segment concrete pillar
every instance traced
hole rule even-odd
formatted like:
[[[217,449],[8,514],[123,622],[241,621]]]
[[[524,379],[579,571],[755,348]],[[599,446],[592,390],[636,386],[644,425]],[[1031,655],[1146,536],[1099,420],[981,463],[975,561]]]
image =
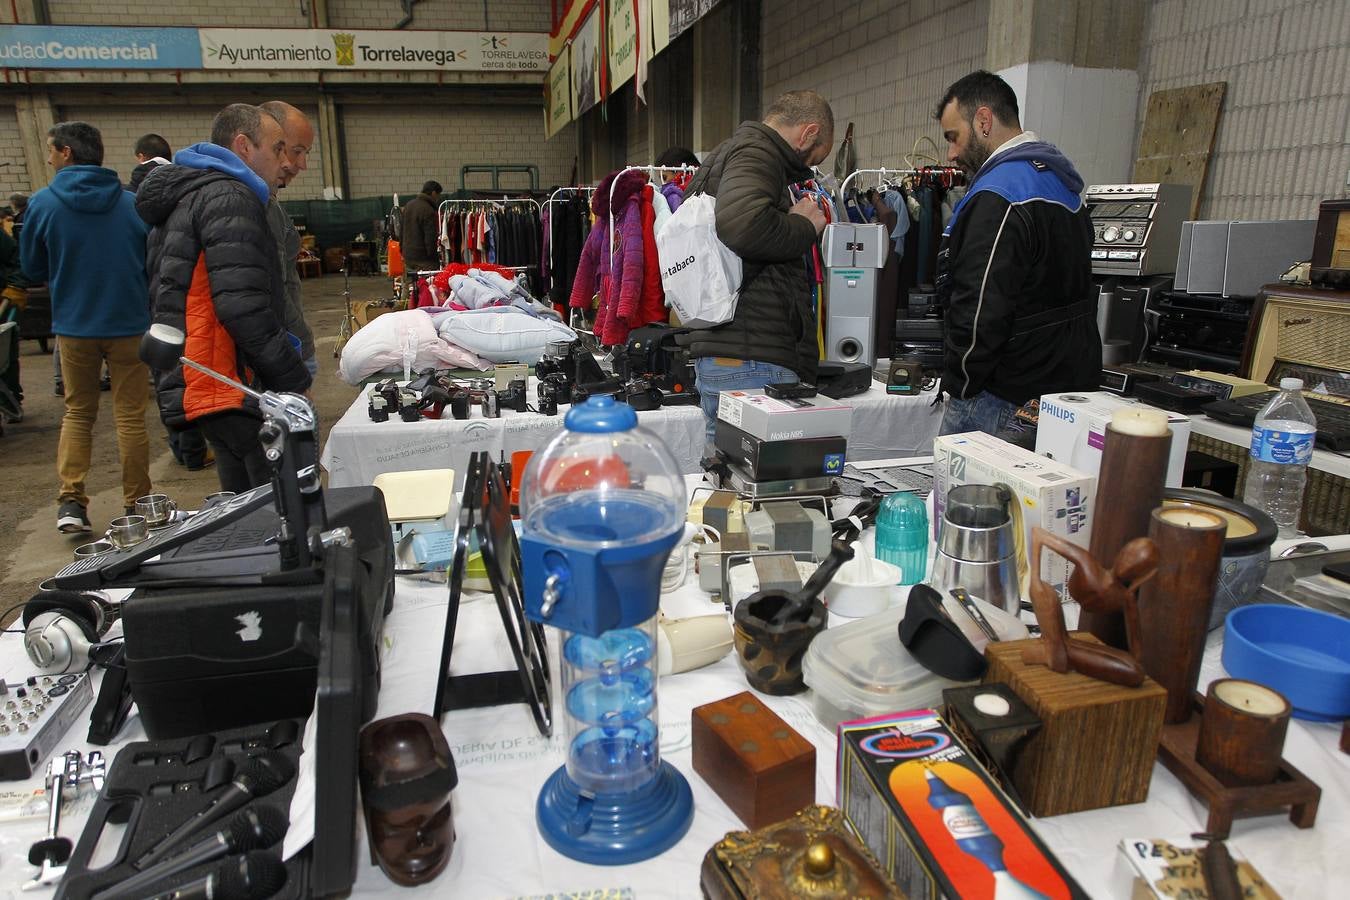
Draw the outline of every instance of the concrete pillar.
[[[732,4],[722,4],[696,22],[693,28],[693,75],[694,81],[693,136],[695,150],[709,150],[731,135],[737,123],[735,117],[737,104],[734,88],[738,78],[739,64],[736,53],[737,39],[733,25]]]
[[[343,199],[347,192],[344,157],[345,153],[342,143],[337,107],[331,95],[322,92],[318,99],[318,118],[317,139],[319,144],[322,167],[323,195],[325,199]]]
[[[56,123],[56,111],[49,94],[44,91],[33,91],[26,94],[16,95],[15,109],[20,139],[24,149],[26,167],[32,189],[36,190],[49,184],[54,173],[47,163],[47,133]]]
[[[1072,160],[1087,184],[1129,181],[1135,149],[1133,145],[1139,85],[1137,68],[1148,5],[1144,0],[990,0],[986,66],[1009,82],[1018,96],[1022,126],[1059,147]]]

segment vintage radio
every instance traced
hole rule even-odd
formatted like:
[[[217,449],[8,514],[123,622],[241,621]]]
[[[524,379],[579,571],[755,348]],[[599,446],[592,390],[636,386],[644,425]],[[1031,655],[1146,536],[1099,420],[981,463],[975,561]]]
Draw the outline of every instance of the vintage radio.
[[[1350,371],[1350,292],[1272,284],[1265,287],[1256,300],[1251,315],[1248,335],[1239,373],[1247,378],[1268,383],[1271,370],[1279,361],[1341,372]]]
[[[1350,198],[1323,201],[1320,205],[1315,232],[1311,259],[1310,278],[1313,284],[1340,289],[1350,289]]]

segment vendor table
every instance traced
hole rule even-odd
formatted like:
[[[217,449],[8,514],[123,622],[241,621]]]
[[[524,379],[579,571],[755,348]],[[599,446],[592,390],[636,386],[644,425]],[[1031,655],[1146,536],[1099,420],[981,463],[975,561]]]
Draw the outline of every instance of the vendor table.
[[[321,463],[328,473],[330,487],[369,485],[381,473],[446,467],[455,469],[459,485],[470,453],[485,449],[494,460],[517,451],[541,448],[562,426],[562,418],[504,410],[500,419],[483,418],[475,406],[470,418],[403,422],[394,414],[388,422],[374,423],[367,414],[368,398],[363,390],[333,427],[323,448]],[[855,408],[848,445],[848,460],[857,461],[928,454],[942,418],[942,405],[934,405],[934,391],[912,396],[891,396],[875,381],[868,392],[842,400]],[[703,415],[698,405],[667,407],[639,413],[639,424],[662,439],[685,474],[697,472],[705,444]],[[529,395],[534,403],[536,381],[530,378]]]
[[[527,897],[698,898],[701,857],[724,834],[744,826],[692,769],[690,724],[692,708],[749,689],[733,655],[705,668],[662,678],[659,686],[662,755],[690,780],[696,811],[691,830],[672,850],[644,863],[618,867],[587,866],[559,855],[542,840],[534,825],[534,804],[541,783],[562,762],[565,742],[558,705],[554,707],[559,732],[551,739],[540,737],[525,705],[450,712],[442,723],[460,773],[452,804],[457,841],[448,868],[436,881],[416,890],[395,887],[369,862],[363,834],[358,845],[358,875],[352,897],[408,897],[522,898]],[[1323,795],[1315,828],[1298,831],[1283,814],[1236,821],[1230,841],[1286,899],[1336,897],[1350,881],[1350,857],[1341,846],[1350,824],[1350,759],[1336,751],[1341,725],[1293,721],[1289,729],[1284,756],[1322,787]],[[1148,802],[1032,821],[1033,826],[1091,897],[1128,897],[1116,875],[1116,846],[1122,838],[1164,838],[1179,842],[1204,828],[1206,811],[1169,772],[1155,765]],[[447,607],[446,586],[399,578],[394,608],[385,624],[379,717],[431,709],[438,675],[435,669]],[[461,607],[452,666],[459,675],[510,666],[495,605],[489,595],[468,593]],[[816,800],[835,803],[835,736],[815,720],[808,695],[760,698],[817,747]],[[19,885],[33,874],[25,859],[29,844],[43,836],[44,814],[0,824],[0,899],[40,896],[19,893]],[[671,617],[716,613],[723,608],[698,590],[691,575],[682,588],[662,598],[663,611]],[[87,712],[58,745],[58,751],[102,749],[110,761],[122,744],[146,738],[135,715],[115,744],[101,749],[85,744]],[[32,673],[19,634],[0,637],[0,669],[11,684]],[[93,800],[86,794],[65,810],[60,833],[77,840]],[[1222,630],[1210,634],[1199,686],[1224,675],[1220,661]],[[3,786],[10,792],[33,791],[41,786],[41,775]],[[550,651],[556,668],[558,634],[550,628]]]

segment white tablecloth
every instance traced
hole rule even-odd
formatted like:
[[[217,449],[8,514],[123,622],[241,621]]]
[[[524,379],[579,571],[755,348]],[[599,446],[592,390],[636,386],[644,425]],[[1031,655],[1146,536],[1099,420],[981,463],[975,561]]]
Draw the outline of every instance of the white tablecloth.
[[[377,475],[387,472],[449,467],[456,470],[458,484],[462,484],[462,473],[472,451],[487,450],[495,460],[503,453],[541,448],[562,426],[562,417],[504,411],[500,419],[484,419],[476,406],[469,419],[422,420],[407,424],[394,415],[385,423],[372,422],[367,414],[368,398],[363,390],[331,430],[320,457],[332,487],[370,485]],[[848,460],[857,461],[929,454],[941,420],[942,406],[933,406],[933,392],[907,397],[890,397],[876,381],[868,392],[842,401],[855,407],[848,444]],[[662,439],[685,474],[697,472],[705,444],[703,415],[698,404],[639,412],[639,424]],[[533,377],[529,388],[532,405],[535,396]]]
[[[448,869],[433,883],[415,890],[395,887],[370,863],[362,834],[357,849],[358,876],[352,897],[408,897],[519,898],[613,890],[604,897],[699,898],[698,871],[704,853],[727,833],[745,827],[692,769],[690,722],[692,708],[749,689],[733,655],[709,667],[660,679],[659,690],[662,756],[689,779],[696,809],[691,830],[672,850],[644,863],[615,867],[588,866],[555,853],[539,836],[534,823],[534,805],[541,784],[563,761],[566,730],[560,707],[555,702],[555,736],[540,737],[524,704],[450,712],[443,723],[460,775],[452,800],[457,840]],[[1350,881],[1350,857],[1341,846],[1350,826],[1350,758],[1337,751],[1340,725],[1292,721],[1284,756],[1323,788],[1315,828],[1299,831],[1282,814],[1235,821],[1229,843],[1256,866],[1285,899],[1340,897]],[[1031,823],[1085,890],[1094,898],[1128,898],[1116,871],[1116,845],[1125,837],[1182,840],[1204,828],[1208,812],[1162,765],[1156,765],[1146,803],[1036,820]],[[432,708],[447,601],[446,587],[399,578],[394,609],[385,624],[379,717]],[[469,594],[461,608],[452,668],[458,675],[507,668],[511,664],[495,604],[484,594]],[[829,805],[835,802],[835,735],[815,719],[809,695],[760,698],[817,747],[816,800]],[[34,871],[26,862],[27,847],[45,831],[45,812],[20,821],[0,821],[0,900],[43,897],[18,890]],[[691,574],[684,587],[662,598],[663,611],[673,618],[721,611],[698,590]],[[146,737],[135,713],[119,741],[106,748],[86,745],[87,712],[57,749],[103,749],[110,762],[121,746]],[[0,635],[0,670],[12,684],[32,673],[18,634]],[[66,809],[61,834],[77,841],[93,801],[87,794]],[[1200,680],[1201,689],[1223,672],[1220,660],[1222,630],[1211,633]],[[5,792],[30,792],[41,787],[41,773],[27,781],[4,784]],[[557,631],[549,629],[550,651],[556,674]]]

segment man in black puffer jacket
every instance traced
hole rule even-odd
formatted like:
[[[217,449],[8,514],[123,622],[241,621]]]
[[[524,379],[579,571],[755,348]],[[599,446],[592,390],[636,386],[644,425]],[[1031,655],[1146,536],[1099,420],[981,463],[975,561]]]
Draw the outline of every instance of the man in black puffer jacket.
[[[301,359],[297,342],[284,331],[285,302],[279,256],[266,219],[266,203],[283,176],[285,140],[281,122],[254,106],[233,103],[218,114],[212,126],[212,142],[197,144],[176,153],[173,165],[156,167],[142,182],[135,201],[139,214],[152,227],[146,249],[153,320],[185,331],[185,356],[259,390],[307,392],[312,380]],[[258,435],[261,417],[254,400],[197,370],[181,367],[158,373],[157,390],[161,419],[172,428],[195,422],[214,449],[221,489],[240,492],[267,482],[269,473]]]
[[[720,391],[752,389],[780,381],[814,382],[818,363],[815,319],[805,258],[826,224],[824,214],[811,198],[792,203],[787,186],[812,177],[811,167],[826,159],[833,145],[833,113],[828,103],[815,91],[794,91],[781,95],[768,110],[763,122],[742,122],[732,137],[714,149],[690,184],[687,194],[705,193],[716,198],[716,227],[719,238],[743,260],[742,287],[733,319],[723,325],[691,331],[682,341],[694,358],[708,442],[712,445]]]

